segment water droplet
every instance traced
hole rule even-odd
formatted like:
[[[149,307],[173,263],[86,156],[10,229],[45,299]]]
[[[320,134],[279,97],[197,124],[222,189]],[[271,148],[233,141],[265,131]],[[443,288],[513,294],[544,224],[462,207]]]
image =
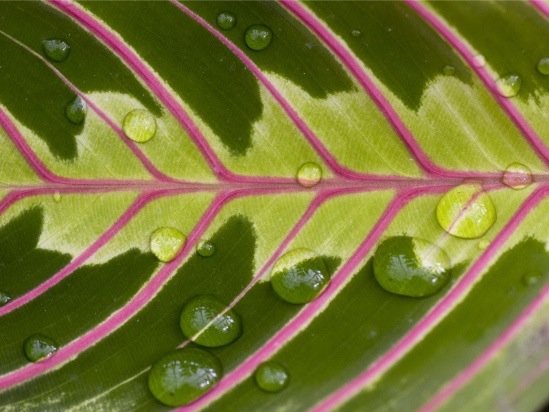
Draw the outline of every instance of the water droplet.
[[[322,171],[321,167],[317,164],[313,162],[307,162],[300,166],[297,172],[296,178],[299,184],[304,187],[310,187],[314,186],[320,182],[322,177]]]
[[[74,100],[67,104],[65,110],[65,114],[69,121],[75,124],[80,124],[84,121],[87,111],[87,105],[85,100],[81,96],[77,96]]]
[[[537,65],[537,69],[539,73],[545,75],[549,75],[549,57],[544,57],[540,59]]]
[[[229,30],[236,26],[236,16],[233,14],[229,12],[221,12],[217,17],[216,21],[218,26],[219,27],[224,30]]]
[[[499,92],[502,96],[507,97],[512,97],[517,95],[520,89],[522,81],[520,77],[516,74],[510,74],[497,80],[496,84]]]
[[[215,252],[215,248],[214,244],[208,241],[203,240],[198,243],[197,248],[197,252],[200,256],[204,257],[208,257],[212,256]]]
[[[70,53],[70,45],[66,41],[58,39],[48,39],[42,41],[43,51],[48,59],[57,62],[61,62],[67,59]]]
[[[487,240],[483,239],[484,240],[479,241],[478,245],[477,245],[480,250],[485,250],[490,244],[491,243]]]
[[[490,197],[479,184],[465,184],[457,187],[446,193],[440,200],[436,209],[436,215],[438,222],[443,229],[454,236],[467,239],[478,238],[485,234],[492,226],[496,220],[496,209]]]
[[[12,299],[10,295],[5,292],[1,291],[0,292],[0,307],[5,305],[11,301]]]
[[[60,202],[62,197],[61,198],[61,193],[58,191],[56,191],[54,192],[52,197],[53,197],[54,202],[58,203]]]
[[[537,274],[530,274],[523,276],[522,281],[525,286],[532,286],[536,284],[540,281],[541,277],[541,275]]]
[[[254,374],[255,380],[259,388],[267,392],[274,393],[279,392],[286,387],[289,380],[289,375],[287,371],[283,366],[276,362],[270,361],[262,363],[258,366]]]
[[[36,334],[26,339],[24,343],[24,352],[26,356],[30,361],[34,362],[38,362],[46,359],[52,356],[56,352],[58,348],[56,343],[52,339],[40,334]]]
[[[486,61],[484,56],[482,54],[478,54],[474,56],[474,60],[473,62],[474,66],[479,67],[483,67],[486,65]]]
[[[148,385],[151,392],[156,399],[168,406],[179,406],[187,404],[197,399],[214,386],[220,379],[222,375],[222,366],[220,361],[213,355],[203,350],[195,348],[186,348],[169,353],[157,361],[151,368],[148,377]]]
[[[434,294],[447,284],[450,279],[450,261],[446,253],[439,247],[424,240],[405,236],[395,236],[385,240],[378,246],[374,255],[373,264],[374,274],[379,284],[386,290],[395,294],[413,297],[426,297]]]
[[[327,285],[330,279],[325,263],[322,257],[318,256],[310,250],[306,249],[295,249],[285,254],[276,262],[271,271],[271,284],[276,294],[281,298],[289,303],[300,304],[309,302],[319,295]]]
[[[504,172],[502,180],[504,184],[516,190],[523,189],[527,187],[532,183],[533,179],[531,171],[528,167],[520,163],[516,162],[509,165]]]
[[[156,130],[156,121],[153,115],[145,110],[137,109],[128,113],[125,117],[123,123],[123,129],[126,136],[132,140],[141,143],[147,142],[154,137]]]
[[[455,74],[455,67],[450,65],[447,65],[442,68],[443,74],[450,76],[454,74]]]
[[[272,40],[272,33],[271,29],[266,26],[262,25],[252,25],[246,30],[245,35],[245,42],[248,47],[253,50],[259,51],[264,49],[269,46]]]
[[[200,345],[210,347],[216,347],[226,345],[234,341],[240,336],[242,329],[240,317],[233,311],[229,310],[218,317],[227,307],[214,297],[207,295],[202,295],[191,299],[184,307],[180,317],[180,326],[183,333],[187,338]],[[200,335],[194,336],[200,332]]]
[[[153,254],[162,262],[168,262],[174,259],[183,247],[186,241],[186,236],[177,229],[170,227],[162,227],[155,230],[150,237],[150,248]]]
[[[360,37],[361,35],[361,31],[356,29],[351,31],[351,35],[354,37]]]

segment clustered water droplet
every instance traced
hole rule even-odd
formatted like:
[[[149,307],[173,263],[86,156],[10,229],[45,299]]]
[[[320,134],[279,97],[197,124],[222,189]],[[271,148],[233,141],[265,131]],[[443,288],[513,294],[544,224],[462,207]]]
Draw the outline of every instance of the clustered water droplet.
[[[150,250],[161,262],[168,262],[174,259],[183,247],[186,241],[186,237],[183,233],[176,229],[171,227],[160,227],[151,234],[150,241]]]
[[[502,182],[509,187],[513,189],[518,190],[523,189],[527,187],[532,183],[533,179],[531,171],[528,167],[520,163],[516,162],[509,165],[506,169],[504,173],[502,178]]]
[[[35,334],[26,339],[24,343],[24,351],[25,355],[30,361],[35,362],[39,362],[46,359],[50,357],[57,351],[58,347],[56,343],[50,338],[46,336],[39,334]]]
[[[498,91],[502,96],[507,97],[514,97],[519,93],[522,82],[521,77],[516,74],[510,74],[497,80],[496,84]]]
[[[156,121],[153,115],[147,111],[142,109],[136,109],[129,112],[125,117],[123,121],[123,131],[128,138],[136,142],[141,143],[147,142],[153,138],[156,132]]]
[[[86,116],[87,110],[87,105],[85,100],[80,96],[78,96],[66,105],[65,112],[66,117],[69,121],[75,124],[81,124],[84,120]]]
[[[271,361],[261,363],[254,372],[254,378],[259,388],[267,392],[274,393],[279,392],[287,386],[289,379],[289,375],[286,369],[281,364]]]
[[[203,240],[198,243],[196,250],[197,249],[198,256],[199,255],[203,257],[210,257],[214,255],[215,251],[215,245],[209,241]]]
[[[224,30],[229,30],[235,27],[236,23],[236,16],[233,14],[229,12],[220,12],[217,17],[216,22],[218,26],[219,27]]]
[[[272,40],[273,35],[271,29],[264,25],[260,24],[256,24],[247,28],[244,39],[247,46],[251,49],[257,51],[263,50],[269,46]]]
[[[61,62],[67,59],[69,55],[71,50],[70,46],[66,41],[59,39],[48,39],[42,41],[42,45],[43,51],[46,57],[50,60],[56,62]]]
[[[297,181],[301,186],[306,187],[312,187],[316,185],[321,181],[322,177],[322,171],[321,167],[317,164],[313,162],[307,162],[300,166],[297,172],[296,177]]]

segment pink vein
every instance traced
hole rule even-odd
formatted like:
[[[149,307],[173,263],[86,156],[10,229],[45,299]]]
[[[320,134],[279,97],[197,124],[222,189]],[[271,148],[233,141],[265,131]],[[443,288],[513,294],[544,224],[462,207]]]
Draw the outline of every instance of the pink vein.
[[[445,177],[469,177],[475,175],[470,172],[454,172],[441,168],[433,163],[417,142],[410,130],[406,127],[404,123],[381,91],[362,68],[360,63],[334,35],[327,29],[323,25],[314,15],[298,2],[286,0],[281,0],[281,4],[293,14],[298,19],[321,39],[340,60],[343,65],[348,69],[377,106],[382,113],[402,140],[421,168],[431,175],[437,175]]]
[[[338,271],[334,276],[331,282],[322,295],[307,305],[287,324],[270,339],[256,352],[249,357],[236,368],[224,377],[216,387],[193,404],[178,409],[178,411],[193,411],[201,409],[234,387],[251,374],[260,363],[269,358],[302,329],[321,311],[345,284],[384,231],[394,218],[400,209],[416,196],[427,193],[447,189],[447,187],[425,187],[405,192],[393,200],[376,223],[364,241],[358,247],[350,258]]]
[[[217,30],[204,19],[189,8],[176,0],[170,0],[176,7],[204,28],[230,50],[266,88],[283,109],[294,124],[301,132],[313,148],[327,165],[337,174],[346,178],[352,179],[371,178],[381,178],[381,176],[370,175],[356,172],[341,165],[338,162],[322,142],[309,127],[290,103],[275,86],[264,74],[258,66],[236,45]],[[390,178],[395,178],[395,176],[390,176]]]
[[[542,14],[546,17],[549,18],[549,3],[548,5],[545,1],[539,0],[530,0],[530,3]]]
[[[350,382],[339,389],[317,404],[313,410],[317,412],[326,412],[334,409],[359,392],[377,377],[390,368],[420,341],[466,294],[503,245],[523,220],[545,195],[546,189],[539,189],[523,202],[519,210],[509,221],[499,234],[494,239],[491,244],[481,256],[448,294],[398,342],[394,346],[367,369]]]
[[[513,104],[510,99],[502,96],[498,91],[496,83],[485,67],[480,67],[475,64],[475,55],[468,45],[464,42],[438,17],[425,6],[418,1],[414,0],[404,0],[408,5],[440,34],[452,47],[458,51],[463,58],[482,81],[497,102],[503,109],[521,132],[529,143],[535,152],[545,163],[549,163],[549,148],[545,145],[540,137],[530,126]]]

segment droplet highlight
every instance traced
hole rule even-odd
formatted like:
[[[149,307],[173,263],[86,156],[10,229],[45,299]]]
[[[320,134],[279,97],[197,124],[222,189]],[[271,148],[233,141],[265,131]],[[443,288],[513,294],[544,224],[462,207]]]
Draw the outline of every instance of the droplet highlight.
[[[25,355],[30,361],[35,362],[39,362],[46,359],[50,357],[57,351],[58,347],[56,343],[50,338],[46,336],[40,334],[36,334],[26,339],[24,343],[24,351]]]
[[[87,105],[85,100],[81,96],[77,96],[75,99],[68,103],[65,109],[65,115],[70,122],[76,124],[81,124],[84,120],[86,116],[87,112]]]
[[[502,182],[509,187],[516,190],[520,190],[525,188],[529,186],[533,181],[531,170],[526,166],[520,163],[516,162],[509,165],[506,169],[504,173],[502,178]]]
[[[449,257],[441,248],[427,241],[407,236],[395,236],[385,240],[377,247],[373,260],[374,275],[381,287],[389,292],[400,295],[412,297],[423,297],[430,296],[436,293],[448,283],[451,274]]]
[[[229,310],[224,313],[226,306],[213,296],[207,295],[202,295],[191,299],[185,306],[182,311],[180,318],[180,327],[183,333],[187,338],[200,345],[208,347],[217,347],[226,345],[234,341],[241,335],[242,327],[240,318],[233,310]]]
[[[454,75],[456,70],[454,66],[449,65],[445,65],[442,70],[444,75],[448,75],[449,76]]]
[[[286,253],[276,262],[271,271],[271,285],[276,294],[282,299],[290,303],[299,304],[310,302],[320,294],[328,284],[330,280],[329,274],[323,258],[317,255],[311,250],[300,248]]]
[[[479,184],[463,184],[451,190],[441,197],[436,209],[436,217],[439,224],[445,231],[454,236],[467,239],[478,238],[484,235],[492,226],[495,222],[497,216],[495,207],[490,197]]]
[[[515,74],[511,74],[497,80],[496,84],[499,94],[505,97],[514,97],[519,93],[522,81],[519,75]]]
[[[148,377],[148,387],[154,397],[163,404],[174,407],[185,405],[194,401],[213,387],[220,379],[222,375],[222,366],[220,361],[213,355],[203,350],[195,348],[185,348],[165,355],[151,367]]]
[[[138,109],[128,112],[123,121],[123,131],[128,138],[136,142],[141,143],[147,142],[153,138],[156,132],[156,121],[154,116],[146,110]]]
[[[279,392],[287,386],[289,379],[289,375],[286,369],[281,364],[272,361],[268,361],[259,365],[254,374],[255,381],[258,387],[264,391],[271,393]]]
[[[11,301],[12,300],[11,296],[7,293],[3,291],[0,291],[0,307],[5,305]]]
[[[273,35],[271,29],[264,25],[258,25],[253,25],[248,28],[245,33],[245,42],[248,47],[253,50],[258,51],[263,50],[269,46],[272,40]]]
[[[313,162],[307,162],[300,166],[298,170],[296,175],[296,179],[299,184],[304,187],[312,187],[316,185],[321,181],[322,177],[322,171],[321,167],[317,164]]]
[[[71,48],[69,44],[65,41],[60,39],[48,39],[42,41],[42,45],[43,51],[46,57],[50,60],[56,62],[61,62],[67,59],[70,53]]]
[[[229,30],[235,27],[236,23],[236,16],[233,14],[229,12],[220,12],[216,18],[216,22],[219,28],[223,30]]]
[[[159,260],[163,262],[168,262],[174,259],[183,247],[186,241],[186,236],[177,229],[170,227],[162,227],[157,229],[151,234],[150,241],[150,250],[157,258]]]
[[[543,57],[538,61],[537,68],[538,72],[543,75],[549,75],[549,56],[547,57]]]
[[[209,241],[203,240],[198,243],[197,248],[197,254],[203,257],[210,257],[214,255],[215,253],[215,245]]]

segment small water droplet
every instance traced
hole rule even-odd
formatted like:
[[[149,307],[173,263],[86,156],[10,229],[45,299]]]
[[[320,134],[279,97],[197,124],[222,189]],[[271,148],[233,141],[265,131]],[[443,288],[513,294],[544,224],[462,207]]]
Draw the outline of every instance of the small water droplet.
[[[300,248],[288,252],[278,259],[271,271],[271,284],[276,294],[282,299],[290,303],[301,304],[309,302],[319,295],[329,283],[330,277],[323,258],[315,254],[311,250]]]
[[[84,120],[86,116],[87,110],[87,105],[85,100],[81,96],[77,96],[76,98],[66,105],[65,110],[65,115],[69,121],[75,124],[81,124]]]
[[[218,26],[219,27],[224,30],[229,30],[236,26],[236,16],[233,14],[229,12],[220,12],[217,17],[216,22]]]
[[[370,340],[375,339],[378,335],[378,334],[377,330],[373,329],[368,332],[367,337]]]
[[[451,272],[450,267],[450,261],[447,255],[441,248],[427,241],[407,236],[395,236],[385,240],[377,247],[373,261],[374,274],[381,287],[390,292],[395,294],[413,297],[426,297],[434,294],[446,285],[450,279]]]
[[[46,359],[50,357],[57,351],[58,347],[56,343],[50,338],[40,334],[35,334],[26,339],[24,343],[24,352],[26,356],[30,361],[34,362],[38,362]]]
[[[549,57],[543,57],[538,61],[537,68],[538,72],[543,75],[549,75]]]
[[[516,162],[509,165],[506,169],[503,175],[502,180],[504,184],[516,190],[523,189],[527,187],[532,183],[533,179],[531,171],[528,167],[520,163]]]
[[[447,65],[442,68],[443,74],[450,76],[455,74],[455,70],[456,70],[454,66],[450,65]]]
[[[174,259],[183,247],[186,241],[186,236],[177,229],[170,227],[162,227],[155,230],[150,237],[150,248],[153,254],[162,262],[168,262]]]
[[[253,50],[258,51],[262,50],[269,46],[272,40],[272,33],[271,29],[266,26],[257,24],[259,25],[253,25],[248,28],[245,33],[245,42],[248,47]]]
[[[42,41],[43,52],[49,60],[57,62],[61,62],[67,59],[70,53],[70,45],[66,41],[59,39],[48,39]]]
[[[5,305],[11,301],[12,299],[10,295],[3,291],[0,291],[0,307]]]
[[[467,239],[478,238],[485,234],[492,226],[496,220],[496,210],[491,198],[483,189],[481,185],[477,184],[463,184],[447,192],[440,200],[436,209],[436,215],[438,222],[443,229],[454,236]]]
[[[520,77],[516,74],[510,74],[497,80],[496,84],[498,91],[502,96],[507,97],[512,97],[517,95],[520,90],[521,85],[522,81]]]
[[[180,406],[193,402],[214,386],[220,379],[222,375],[222,366],[220,361],[213,355],[203,350],[195,348],[184,348],[168,354],[161,358],[151,367],[148,377],[148,386],[155,399],[168,406]]]
[[[62,199],[61,194],[59,191],[55,191],[53,194],[53,198],[54,202],[59,203],[61,200]]]
[[[156,132],[156,121],[153,115],[145,110],[137,109],[128,113],[123,120],[123,129],[126,136],[130,139],[137,142],[142,143],[146,142],[153,138]]]
[[[354,37],[360,37],[361,35],[361,31],[356,29],[351,31],[351,35]]]
[[[481,250],[485,250],[490,244],[491,243],[487,240],[483,239],[484,240],[479,241],[477,247]]]
[[[271,361],[267,361],[259,365],[254,373],[254,378],[259,388],[267,392],[274,393],[279,392],[287,386],[289,379],[289,375],[286,369],[279,363]]]
[[[296,174],[296,178],[299,184],[304,187],[311,187],[317,185],[321,181],[322,177],[322,171],[321,167],[317,164],[313,162],[307,162],[300,166]]]
[[[226,305],[222,303],[214,297],[209,295],[202,295],[191,299],[185,306],[182,311],[180,318],[180,327],[183,333],[187,338],[200,345],[208,347],[216,347],[226,345],[234,341],[240,336],[242,329],[240,317],[233,311],[229,310],[218,317],[218,315],[226,310]]]
[[[540,281],[541,277],[541,275],[537,274],[530,274],[523,276],[522,281],[525,286],[532,286],[536,284]]]
[[[208,257],[212,256],[215,252],[215,248],[214,244],[208,241],[203,240],[198,243],[197,248],[197,252],[200,256],[204,257]]]
[[[479,67],[483,67],[486,65],[486,61],[484,56],[482,54],[478,54],[474,56],[474,60],[473,62],[474,66]]]

